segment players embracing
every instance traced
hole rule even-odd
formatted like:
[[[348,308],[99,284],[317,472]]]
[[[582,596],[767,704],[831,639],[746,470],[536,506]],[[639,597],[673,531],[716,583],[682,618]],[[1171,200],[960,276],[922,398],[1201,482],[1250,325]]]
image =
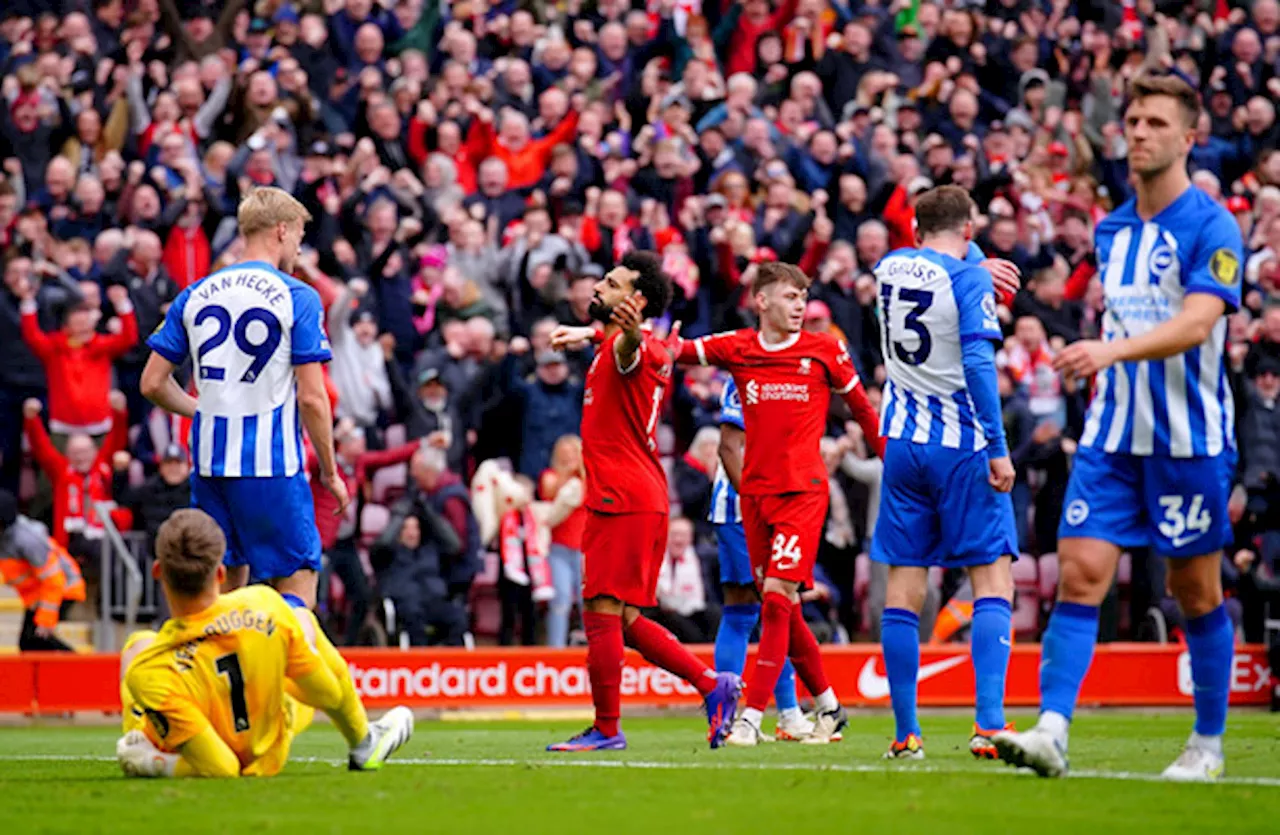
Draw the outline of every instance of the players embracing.
[[[1011,641],[1012,560],[1016,551],[1016,528],[1010,493],[1016,477],[1005,439],[995,365],[995,348],[1002,340],[992,275],[972,247],[974,205],[967,191],[957,186],[941,186],[922,195],[915,206],[919,247],[891,251],[876,267],[886,379],[881,427],[885,443],[880,509],[871,547],[871,559],[889,566],[881,640],[897,732],[886,758],[921,759],[924,753],[916,706],[919,663],[919,615],[926,593],[929,567],[964,567],[975,592],[971,656],[976,684],[976,722],[969,749],[978,757],[995,758],[990,737],[1005,728],[1003,701]]]

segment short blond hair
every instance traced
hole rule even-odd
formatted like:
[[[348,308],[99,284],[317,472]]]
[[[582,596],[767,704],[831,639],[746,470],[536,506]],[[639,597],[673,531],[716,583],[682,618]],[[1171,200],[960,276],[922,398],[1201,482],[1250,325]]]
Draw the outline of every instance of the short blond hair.
[[[267,230],[280,223],[289,223],[299,220],[307,223],[313,218],[306,208],[294,197],[282,189],[274,187],[261,187],[253,190],[241,201],[237,213],[237,219],[241,234],[248,238]]]

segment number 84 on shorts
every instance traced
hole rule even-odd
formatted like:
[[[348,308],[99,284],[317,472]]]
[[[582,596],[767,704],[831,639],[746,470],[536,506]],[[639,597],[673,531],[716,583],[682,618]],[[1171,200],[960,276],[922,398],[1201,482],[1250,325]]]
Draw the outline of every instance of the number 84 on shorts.
[[[829,497],[825,483],[820,491],[759,496],[743,494],[741,501],[744,531],[755,577],[759,583],[768,578],[810,585],[821,534],[827,511]]]

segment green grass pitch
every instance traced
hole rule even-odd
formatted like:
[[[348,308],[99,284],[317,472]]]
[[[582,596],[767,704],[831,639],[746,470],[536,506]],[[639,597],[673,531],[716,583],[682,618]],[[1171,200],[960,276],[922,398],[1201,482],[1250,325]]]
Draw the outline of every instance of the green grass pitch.
[[[1280,832],[1280,715],[1238,711],[1229,718],[1227,783],[1215,786],[1168,785],[1153,779],[1178,752],[1192,722],[1188,713],[1087,713],[1077,719],[1072,742],[1073,779],[1045,781],[995,763],[973,761],[966,748],[970,720],[954,714],[925,716],[927,761],[919,763],[884,762],[879,758],[889,740],[893,719],[884,713],[855,714],[844,742],[823,748],[777,743],[750,750],[707,751],[703,725],[691,716],[625,720],[631,750],[590,755],[552,755],[541,749],[581,729],[581,723],[530,721],[491,723],[420,722],[411,744],[380,774],[350,774],[340,765],[345,748],[336,732],[321,724],[297,739],[289,767],[277,778],[239,781],[126,781],[113,760],[116,728],[28,727],[0,729],[0,831],[7,833],[349,833],[610,833],[664,833],[1005,832]],[[1033,721],[1026,715],[1015,715],[1021,727]]]

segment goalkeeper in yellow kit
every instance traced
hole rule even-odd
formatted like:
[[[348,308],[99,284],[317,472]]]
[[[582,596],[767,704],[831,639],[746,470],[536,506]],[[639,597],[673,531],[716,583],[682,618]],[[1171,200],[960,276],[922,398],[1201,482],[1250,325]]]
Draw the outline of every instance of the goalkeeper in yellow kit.
[[[117,756],[126,775],[143,777],[204,776],[272,776],[284,767],[293,737],[310,722],[314,708],[326,712],[350,745],[349,766],[352,770],[376,770],[412,736],[413,714],[405,707],[394,708],[378,721],[370,724],[343,659],[321,631],[310,610],[293,608],[270,586],[250,586],[220,596],[226,538],[215,521],[200,510],[180,510],[160,527],[153,570],[163,587],[173,615],[157,633],[136,635],[127,646],[121,688],[126,733],[117,744]]]

